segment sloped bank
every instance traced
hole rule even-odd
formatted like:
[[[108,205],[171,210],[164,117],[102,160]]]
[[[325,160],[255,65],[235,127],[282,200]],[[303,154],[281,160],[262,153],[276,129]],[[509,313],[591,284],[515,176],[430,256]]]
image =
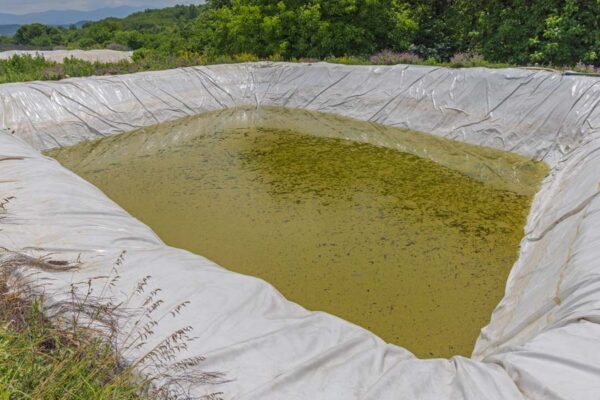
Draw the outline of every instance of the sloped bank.
[[[0,135],[0,196],[14,196],[0,230],[0,246],[33,254],[49,254],[68,259],[81,258],[87,267],[75,274],[52,274],[47,290],[58,291],[71,281],[107,273],[122,250],[129,252],[120,273],[124,278],[114,292],[116,297],[132,282],[150,274],[163,290],[167,308],[187,299],[192,302],[178,323],[194,326],[197,339],[187,355],[206,354],[205,369],[225,372],[231,380],[217,388],[232,399],[306,399],[489,398],[594,399],[600,389],[600,343],[599,214],[600,122],[598,80],[585,77],[566,77],[542,71],[469,69],[461,70],[416,66],[360,67],[263,63],[192,68],[114,77],[75,79],[53,83],[8,84],[0,86],[0,127],[8,132]],[[554,168],[533,203],[519,257],[508,280],[506,294],[482,332],[471,359],[456,357],[449,360],[418,360],[403,348],[387,345],[367,331],[324,313],[311,313],[283,299],[271,286],[257,279],[228,272],[201,257],[165,246],[149,229],[125,213],[96,189],[37,151],[214,109],[261,104],[318,110],[419,130],[514,152],[548,162]],[[197,394],[212,393],[216,388],[199,386]],[[171,325],[158,334],[172,332]]]

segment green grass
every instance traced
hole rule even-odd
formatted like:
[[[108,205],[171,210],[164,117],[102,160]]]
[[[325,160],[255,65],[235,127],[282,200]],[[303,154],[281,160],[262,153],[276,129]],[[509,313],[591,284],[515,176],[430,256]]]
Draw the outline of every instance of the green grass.
[[[231,56],[227,55],[211,56],[193,52],[183,52],[177,55],[166,54],[151,50],[142,49],[135,52],[132,61],[123,61],[110,63],[90,62],[66,57],[62,63],[58,63],[46,60],[41,57],[33,57],[29,55],[18,55],[6,60],[0,60],[0,83],[21,82],[40,80],[60,80],[66,78],[125,74],[137,72],[161,70],[201,65],[223,64],[259,61],[263,60],[251,53],[245,53]],[[475,54],[457,54],[448,61],[439,61],[435,59],[428,59],[424,60],[410,53],[397,53],[387,57],[381,57],[384,52],[369,58],[356,56],[330,57],[323,60],[315,59],[285,59],[278,54],[273,55],[262,61],[313,62],[323,61],[334,64],[355,65],[383,65],[408,64],[434,66],[453,68],[470,68],[475,67],[496,68],[519,67],[515,65],[502,63],[492,63]],[[593,68],[580,63],[574,66],[548,67],[558,71],[569,69],[579,72],[596,72]]]
[[[170,309],[162,309],[163,301],[157,297],[161,289],[148,287],[151,277],[147,276],[135,284],[127,301],[113,304],[109,294],[120,277],[117,270],[123,263],[125,252],[121,253],[109,275],[71,284],[61,301],[46,302],[35,282],[25,281],[23,275],[26,270],[69,271],[82,267],[79,261],[67,262],[27,256],[0,248],[0,400],[181,400],[190,399],[189,391],[198,386],[225,382],[223,373],[202,371],[201,365],[204,360],[202,356],[182,357],[189,343],[194,340],[190,326],[173,331],[142,355],[138,351],[147,345],[149,338],[154,336],[155,327],[170,318],[176,318],[189,302],[183,302]],[[4,216],[10,198],[0,201],[0,222]],[[127,317],[126,325],[133,327],[127,332],[120,331],[117,320],[124,322]],[[220,393],[214,393],[210,399],[221,399]],[[140,300],[141,306],[129,305]],[[124,359],[134,359],[130,364]],[[102,288],[98,294],[94,289]]]
[[[150,51],[140,51],[135,53],[132,61],[123,61],[112,63],[89,62],[76,59],[65,59],[62,63],[58,63],[46,60],[41,57],[33,57],[29,55],[14,56],[6,60],[0,60],[0,83],[21,82],[40,80],[60,80],[66,78],[125,74],[146,71],[163,70],[191,66],[261,61],[256,55],[246,53],[233,56],[218,56],[208,57],[202,54],[187,52],[176,56],[160,54]],[[410,63],[422,65],[433,65],[449,67],[479,67],[500,68],[510,66],[506,64],[493,64],[480,60],[476,63],[442,63],[431,60]],[[330,63],[352,65],[375,65],[372,61],[366,58],[351,56],[344,57],[333,57],[323,60]],[[313,62],[318,62],[318,59],[294,59],[286,60],[278,55],[270,56],[266,61]]]
[[[0,283],[0,400],[41,399],[82,399],[121,399],[126,400],[151,399],[144,395],[144,383],[133,372],[123,365],[118,356],[108,342],[91,334],[84,329],[60,329],[43,316],[40,297],[26,301],[9,289],[6,280],[2,279]]]

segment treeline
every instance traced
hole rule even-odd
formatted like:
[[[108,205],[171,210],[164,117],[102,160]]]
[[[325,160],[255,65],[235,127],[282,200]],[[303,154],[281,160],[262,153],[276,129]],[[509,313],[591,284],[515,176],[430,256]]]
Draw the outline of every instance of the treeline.
[[[87,24],[80,28],[56,28],[36,24],[23,26],[11,40],[14,44],[43,47],[132,49],[144,54],[158,54],[174,56],[193,53],[209,57],[251,54],[261,58],[290,59],[352,56],[365,58],[382,51],[409,52],[419,59],[435,62],[447,62],[458,54],[480,57],[490,62],[516,64],[533,64],[561,66],[582,63],[600,66],[600,1],[593,0],[282,0],[208,0],[206,5],[174,7],[137,13],[123,19],[111,18]]]
[[[96,22],[87,23],[80,27],[72,26],[68,28],[47,26],[40,24],[22,25],[10,40],[14,45],[33,46],[43,49],[57,48],[82,49],[102,48],[113,47],[117,49],[130,49],[134,50],[144,48],[155,49],[168,53],[180,51],[191,47],[189,43],[185,43],[191,38],[188,33],[203,6],[190,6],[178,6],[157,10],[147,10],[143,12],[135,13],[125,18],[109,18]]]

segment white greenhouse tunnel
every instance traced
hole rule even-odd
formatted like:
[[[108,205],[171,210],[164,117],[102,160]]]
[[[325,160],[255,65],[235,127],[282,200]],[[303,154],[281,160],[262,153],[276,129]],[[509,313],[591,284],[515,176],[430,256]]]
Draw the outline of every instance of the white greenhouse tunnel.
[[[345,66],[325,64],[252,63],[188,68],[128,75],[0,85],[0,198],[12,198],[0,223],[0,247],[35,256],[51,255],[54,260],[81,260],[83,267],[75,272],[37,272],[35,280],[44,282],[46,293],[63,293],[71,282],[109,273],[123,249],[128,251],[113,294],[117,300],[126,295],[133,284],[149,274],[161,286],[165,310],[188,299],[191,303],[173,323],[156,327],[157,339],[189,324],[198,338],[181,357],[206,355],[200,369],[225,373],[228,381],[215,385],[199,385],[191,388],[197,397],[220,391],[227,399],[362,399],[384,400],[411,399],[597,399],[600,395],[600,168],[600,80],[592,77],[567,77],[552,72],[517,69],[454,69],[420,66]],[[215,109],[263,105],[308,109],[422,131],[457,140],[513,152],[547,162],[552,169],[532,205],[518,259],[507,281],[505,295],[479,336],[471,358],[419,360],[404,348],[386,343],[363,328],[322,312],[310,312],[282,297],[277,290],[262,280],[230,272],[198,255],[166,246],[150,229],[126,213],[99,190],[39,152]],[[144,354],[154,343],[149,343],[136,354]]]

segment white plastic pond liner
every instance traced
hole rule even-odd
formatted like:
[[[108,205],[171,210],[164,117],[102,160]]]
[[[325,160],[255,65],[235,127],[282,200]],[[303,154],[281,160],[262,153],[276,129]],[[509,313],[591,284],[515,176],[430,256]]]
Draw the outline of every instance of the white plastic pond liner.
[[[0,85],[0,147],[0,198],[13,197],[0,224],[0,246],[38,256],[50,254],[53,259],[83,261],[83,269],[67,273],[39,273],[50,294],[65,290],[70,282],[109,273],[122,250],[128,250],[114,296],[124,297],[133,284],[148,274],[161,289],[166,309],[185,300],[192,301],[179,318],[156,328],[157,336],[171,334],[175,328],[191,324],[197,339],[184,356],[206,355],[202,370],[224,372],[229,381],[220,385],[194,387],[197,396],[218,391],[227,399],[596,399],[600,398],[600,161],[600,80],[589,77],[566,77],[548,72],[513,69],[450,69],[416,66],[376,67],[261,63],[191,68],[123,76]],[[94,187],[37,151],[71,144],[209,110],[243,105],[272,105],[324,111],[429,132],[467,142],[494,147],[545,160],[554,168],[533,203],[519,257],[510,275],[505,295],[478,339],[472,358],[420,360],[399,346],[387,344],[364,329],[324,313],[310,312],[284,299],[272,286],[258,279],[230,272],[199,256],[165,246],[151,230],[127,214]]]
[[[133,53],[132,51],[122,51],[103,49],[99,49],[95,50],[12,50],[0,52],[0,59],[8,59],[16,55],[29,55],[33,57],[39,56],[53,62],[62,63],[65,58],[73,58],[91,62],[101,62],[106,63],[124,61],[131,61]]]

